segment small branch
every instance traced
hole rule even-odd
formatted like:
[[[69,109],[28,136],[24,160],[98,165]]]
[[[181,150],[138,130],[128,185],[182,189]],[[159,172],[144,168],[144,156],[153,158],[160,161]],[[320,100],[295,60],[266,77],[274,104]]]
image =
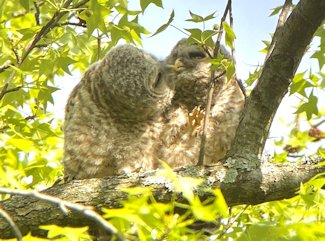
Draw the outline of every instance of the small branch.
[[[62,23],[59,23],[55,26],[67,26],[65,25],[77,26],[86,28],[87,27],[85,23],[83,22],[66,22]]]
[[[285,0],[285,2],[283,6],[280,14],[279,17],[275,31],[271,42],[266,56],[265,61],[268,59],[272,52],[277,41],[277,39],[282,27],[285,22],[292,7],[292,0]]]
[[[39,6],[37,2],[33,1],[33,2],[35,9],[35,15],[34,13],[35,17],[35,20],[37,25],[40,25],[40,11]]]
[[[23,237],[19,229],[8,213],[4,211],[4,210],[0,208],[0,216],[1,216],[8,222],[18,241],[23,241]]]
[[[7,60],[1,67],[0,65],[0,73],[4,72],[6,69],[10,68],[11,64],[12,65],[11,61]]]
[[[324,122],[325,124],[325,119],[319,122],[312,126],[315,128],[316,128],[323,124]]]
[[[184,34],[189,37],[191,35],[181,29],[174,25],[170,24],[170,26],[174,28]]]
[[[207,103],[206,104],[206,109],[205,107],[206,113],[204,119],[202,133],[201,137],[200,150],[197,164],[198,166],[203,165],[204,161],[205,148],[206,142],[206,134],[207,130],[208,122],[211,106],[213,94],[215,83],[215,69],[211,69],[211,83],[209,87]],[[220,27],[218,35],[213,53],[213,58],[216,59],[218,55],[220,48],[220,44],[223,31],[223,27],[222,23],[224,22],[229,11],[231,7],[231,0],[228,0],[228,2],[223,15],[221,19]]]
[[[230,25],[231,29],[235,29],[233,27],[233,20],[232,5],[231,0],[230,1],[229,13],[229,17]],[[234,63],[235,64],[236,64],[235,53],[235,46],[233,42],[233,48],[231,50],[232,59]]]
[[[11,89],[8,89],[8,85],[10,84],[6,83],[0,93],[0,101],[4,96],[4,95],[8,93],[17,91],[21,89],[22,87],[23,86],[19,86]]]
[[[101,59],[100,58],[101,48],[101,38],[98,28],[97,31],[97,60]]]
[[[226,234],[227,232],[238,219],[246,210],[249,206],[250,205],[246,205],[233,219],[230,219],[229,217],[227,225],[225,227],[222,231],[217,237],[216,240],[218,240],[222,238],[222,236]],[[231,208],[230,209],[231,211]]]
[[[69,202],[56,197],[36,192],[36,191],[15,190],[7,188],[0,188],[0,193],[7,194],[25,196],[32,197],[55,204],[60,207],[60,208],[63,212],[67,214],[68,213],[67,208],[81,213],[86,216],[93,220],[101,226],[107,231],[111,234],[116,236],[118,240],[124,240],[124,239],[117,229],[109,223],[96,212],[92,210],[94,208],[89,206],[84,206],[80,204]]]

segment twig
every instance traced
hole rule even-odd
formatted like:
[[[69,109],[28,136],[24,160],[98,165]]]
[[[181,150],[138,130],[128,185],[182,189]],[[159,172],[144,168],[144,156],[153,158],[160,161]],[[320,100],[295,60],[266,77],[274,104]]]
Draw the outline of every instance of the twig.
[[[240,79],[239,80],[235,74],[236,80],[245,98],[247,97],[246,91],[244,86]],[[236,53],[235,44],[233,41],[233,46],[231,50],[231,54],[232,60],[235,66],[235,70],[236,68],[236,57],[235,59]],[[232,2],[230,5],[229,13],[229,17],[230,25],[231,29],[234,29],[233,22],[234,22],[233,19],[232,6]]]
[[[1,216],[8,222],[14,233],[18,241],[22,241],[23,239],[23,237],[19,229],[16,224],[7,212],[0,208],[0,216]]]
[[[97,31],[97,60],[101,59],[100,58],[101,48],[101,38],[98,28]]]
[[[39,25],[40,25],[40,11],[39,6],[37,2],[33,1],[33,2],[35,9],[35,15],[34,13],[36,24]]]
[[[316,128],[322,124],[325,123],[325,119],[321,121],[314,125],[312,126],[315,128]]]
[[[174,28],[184,34],[188,36],[190,36],[190,34],[184,31],[176,26],[172,24],[169,25]]]
[[[285,2],[283,6],[280,14],[279,17],[275,31],[271,42],[266,56],[265,58],[265,62],[268,59],[272,52],[277,41],[278,36],[281,29],[287,18],[292,6],[292,0],[285,0]]]
[[[121,241],[125,240],[123,237],[114,226],[109,223],[100,215],[96,212],[92,210],[94,208],[90,206],[86,206],[79,204],[75,203],[66,201],[56,197],[40,193],[35,191],[21,190],[16,190],[8,188],[0,188],[0,193],[6,194],[26,196],[32,197],[58,205],[65,214],[67,212],[67,208],[79,212],[93,220],[101,226],[107,231],[111,234],[116,236],[117,240]]]
[[[233,0],[230,0],[229,14],[229,18],[230,24],[231,29],[235,29],[233,27],[233,18],[232,7],[232,3],[231,1]],[[233,42],[233,48],[231,50],[232,59],[234,64],[236,64],[235,53],[235,46]]]
[[[11,61],[7,60],[1,67],[0,65],[0,73],[4,72],[5,70],[9,68],[12,64]]]
[[[197,165],[203,165],[204,161],[204,157],[206,140],[206,134],[211,106],[213,94],[215,83],[215,70],[214,67],[211,71],[211,83],[209,87],[207,103],[206,104],[206,113],[204,118],[203,127],[201,138],[200,149]],[[229,11],[231,7],[231,0],[228,0],[228,2],[223,15],[221,19],[220,27],[218,35],[213,53],[213,58],[216,59],[218,55],[220,48],[220,44],[223,31],[223,27],[222,23],[224,22]]]
[[[228,223],[227,224],[221,233],[217,236],[216,240],[222,239],[221,238],[225,233],[226,235],[226,233],[237,220],[246,210],[249,206],[250,205],[246,205],[233,219],[228,219]]]
[[[9,87],[8,86],[4,86],[1,92],[0,93],[0,100],[2,99],[4,95],[8,93],[17,91],[21,89],[22,87],[23,86],[18,86],[14,88],[10,89],[6,89]]]
[[[85,27],[83,28],[87,27],[85,23],[83,22],[65,22],[63,23],[59,23],[55,26],[64,26],[69,25],[74,26]]]

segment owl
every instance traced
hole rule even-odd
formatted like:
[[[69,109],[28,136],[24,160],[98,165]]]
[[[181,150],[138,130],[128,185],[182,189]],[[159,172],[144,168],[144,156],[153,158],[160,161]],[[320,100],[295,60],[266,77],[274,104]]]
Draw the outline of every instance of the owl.
[[[201,136],[204,114],[204,109],[206,105],[209,87],[211,80],[211,62],[206,52],[202,50],[200,46],[184,40],[179,41],[164,62],[168,65],[173,66],[174,72],[171,76],[175,85],[175,94],[170,105],[163,114],[165,124],[163,128],[157,150],[160,159],[166,162],[172,167],[181,167],[185,165],[192,165],[197,163],[200,149]],[[224,158],[235,136],[236,130],[240,120],[240,116],[245,102],[245,96],[236,78],[234,77],[228,80],[222,69],[218,68],[215,75],[220,77],[216,81],[213,93],[211,109],[208,117],[207,136],[206,142],[204,164],[209,165],[217,162]],[[221,52],[225,58],[229,58],[229,56],[224,48],[221,48]]]
[[[174,79],[169,77],[169,70],[167,66],[142,50],[130,45],[123,45],[114,48],[106,55],[104,59],[94,64],[87,70],[79,83],[72,92],[66,106],[64,128],[64,164],[65,180],[80,179],[117,175],[138,170],[156,169],[157,156],[154,156],[154,142],[160,137],[161,123],[161,116],[165,109],[169,106],[174,95]]]
[[[197,45],[181,40],[174,48],[171,53],[164,61],[160,61],[140,49],[127,45],[116,47],[109,52],[104,59],[94,64],[87,70],[82,79],[72,92],[66,107],[64,130],[65,139],[64,150],[64,167],[66,180],[108,176],[155,169],[159,167],[161,159],[174,168],[196,164],[198,159],[204,113],[204,109],[211,80],[211,67],[210,60],[205,52]],[[238,125],[245,98],[235,78],[228,80],[221,69],[216,69],[216,76],[220,76],[215,85],[207,130],[207,139],[205,151],[205,164],[212,164],[221,160],[229,149]]]

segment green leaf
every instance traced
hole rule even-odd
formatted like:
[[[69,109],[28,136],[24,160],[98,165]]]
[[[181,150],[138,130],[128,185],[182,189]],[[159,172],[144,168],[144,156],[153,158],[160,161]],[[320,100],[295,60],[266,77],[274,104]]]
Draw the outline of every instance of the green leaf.
[[[187,38],[194,40],[196,42],[201,44],[202,43],[201,39],[202,35],[202,30],[197,28],[193,28],[195,29],[184,29],[190,33],[190,36]]]
[[[174,11],[175,10],[173,10],[170,15],[168,22],[159,27],[151,36],[152,37],[165,30],[171,23],[174,19],[175,14]]]
[[[319,69],[322,69],[323,65],[324,67],[325,61],[325,54],[324,50],[318,50],[320,51],[316,51],[311,57],[312,58],[317,59],[319,65]]]
[[[233,48],[233,43],[236,37],[235,34],[232,29],[228,24],[227,22],[223,22],[222,24],[225,31],[225,39],[226,45],[230,47],[232,50]]]
[[[144,12],[148,6],[152,3],[158,7],[163,8],[162,1],[163,0],[140,0],[140,4],[142,12]]]
[[[277,14],[282,10],[283,6],[279,6],[272,9],[273,10],[269,16],[269,17],[273,16]]]
[[[26,139],[16,138],[10,138],[7,143],[7,145],[11,145],[23,151],[27,152],[35,150],[34,142],[30,140]]]
[[[197,22],[202,22],[203,21],[203,17],[199,15],[192,13],[194,12],[189,11],[190,14],[192,18],[191,19],[187,19],[186,21]]]
[[[86,19],[87,25],[88,35],[90,36],[96,28],[97,29],[98,29],[105,33],[107,31],[105,23],[105,19],[110,15],[111,11],[103,5],[99,4],[97,0],[91,0],[90,3],[89,9],[90,11],[87,10],[82,12],[82,17],[85,21]]]
[[[70,75],[71,75],[71,73],[69,69],[69,65],[70,65],[76,62],[75,60],[67,56],[62,56],[57,58],[57,64],[60,69],[61,69],[66,73]]]
[[[305,72],[297,74],[296,74],[293,80],[292,79],[292,83],[290,86],[290,95],[295,94],[293,93],[298,93],[303,96],[306,97],[307,97],[305,90],[308,88],[313,87],[315,86],[309,82],[305,79],[304,78]]]
[[[88,229],[88,227],[80,227],[82,228],[76,227],[62,227],[55,225],[41,225],[40,228],[48,231],[47,237],[50,238],[58,238],[61,236],[68,238],[68,240],[72,241],[76,241],[83,240],[86,238],[90,238],[88,234],[86,233]]]
[[[284,153],[274,153],[274,161],[278,163],[282,163],[287,161],[287,157],[288,153],[286,152],[282,152]]]
[[[207,45],[208,46],[212,48],[216,45],[215,44],[212,38],[215,34],[216,36],[216,31],[210,30],[206,30],[201,33],[201,39],[202,43]]]
[[[228,206],[220,189],[216,189],[212,191],[215,196],[214,205],[215,207],[218,211],[223,217],[227,217],[228,215]]]
[[[259,69],[257,68],[254,72],[249,74],[249,78],[244,82],[249,86],[250,86],[259,78],[261,73],[261,69]]]
[[[301,113],[305,112],[307,117],[307,120],[310,120],[313,114],[316,115],[318,115],[318,110],[317,105],[318,99],[317,97],[313,95],[313,91],[308,98],[308,101],[300,106],[298,109],[295,113]]]
[[[30,0],[19,0],[20,4],[25,8],[25,10],[29,11],[30,5]]]
[[[186,20],[187,21],[198,23],[200,22],[204,22],[212,19],[216,17],[214,16],[215,12],[212,13],[205,17],[203,17],[199,15],[192,13],[194,12],[189,11],[189,12],[191,16],[191,18]]]
[[[204,16],[204,21],[207,21],[215,18],[214,14],[216,13],[216,11],[212,13],[205,17]]]
[[[318,193],[318,189],[313,185],[311,183],[307,182],[308,183],[302,184],[300,185],[300,189],[299,194],[300,196],[305,202],[309,207],[314,205],[316,200],[315,199]]]

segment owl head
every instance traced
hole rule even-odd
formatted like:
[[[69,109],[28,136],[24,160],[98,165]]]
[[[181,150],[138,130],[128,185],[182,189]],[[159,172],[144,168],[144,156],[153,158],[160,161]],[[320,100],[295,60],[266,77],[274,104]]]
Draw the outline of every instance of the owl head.
[[[209,57],[207,52],[201,46],[186,39],[182,39],[175,46],[165,61],[167,65],[173,66],[173,75],[175,86],[175,95],[172,102],[183,105],[192,110],[195,106],[201,105],[205,105],[207,94],[211,80],[211,60]],[[223,47],[220,52],[225,56],[226,51]],[[225,82],[225,78],[218,82],[220,86]]]
[[[116,115],[121,115],[125,114],[130,120],[141,121],[152,118],[163,110],[170,102],[174,93],[174,80],[169,77],[171,70],[165,63],[159,61],[149,54],[142,50],[130,45],[122,45],[114,48],[106,55],[104,59],[95,66],[95,70],[96,76],[94,82],[95,88],[99,89],[100,101],[102,106],[106,106],[110,111],[114,111]]]

